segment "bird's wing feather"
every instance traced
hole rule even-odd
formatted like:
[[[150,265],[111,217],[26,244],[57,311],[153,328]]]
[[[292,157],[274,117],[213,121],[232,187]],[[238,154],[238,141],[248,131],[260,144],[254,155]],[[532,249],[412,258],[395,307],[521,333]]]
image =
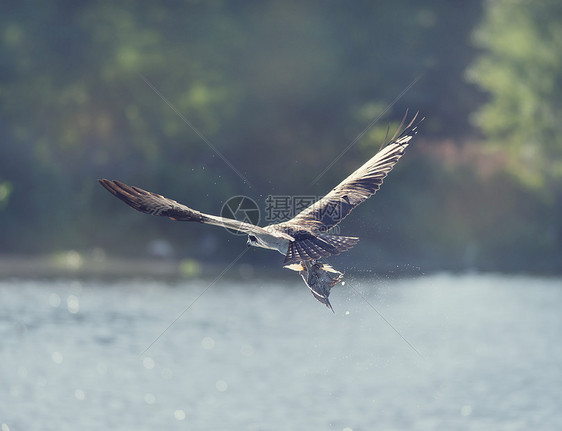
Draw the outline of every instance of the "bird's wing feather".
[[[164,216],[179,221],[193,221],[206,224],[216,225],[246,233],[263,234],[271,234],[260,227],[233,219],[215,216],[199,212],[168,198],[142,189],[134,186],[130,186],[119,181],[113,181],[105,179],[100,179],[99,182],[105,189],[134,209],[144,213],[159,216]]]
[[[415,122],[417,113],[407,127],[397,136],[398,131],[388,144],[383,147],[368,161],[344,180],[321,199],[305,209],[284,224],[306,226],[314,230],[326,230],[336,225],[341,221],[356,207],[378,191],[384,179],[401,157],[413,136],[417,133],[418,125],[422,120]]]

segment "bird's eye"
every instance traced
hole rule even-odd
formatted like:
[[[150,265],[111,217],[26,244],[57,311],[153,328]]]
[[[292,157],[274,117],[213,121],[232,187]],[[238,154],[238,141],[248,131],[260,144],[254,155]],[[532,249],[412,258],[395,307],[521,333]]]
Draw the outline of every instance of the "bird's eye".
[[[257,242],[257,238],[253,235],[249,235],[249,240],[252,242]]]

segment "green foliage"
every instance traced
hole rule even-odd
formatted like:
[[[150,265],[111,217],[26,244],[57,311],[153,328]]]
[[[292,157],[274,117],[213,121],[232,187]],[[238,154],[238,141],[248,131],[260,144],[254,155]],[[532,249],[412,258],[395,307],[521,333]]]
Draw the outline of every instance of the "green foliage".
[[[511,171],[526,185],[539,189],[550,181],[562,182],[562,135],[560,131],[560,120],[562,116],[562,3],[551,0],[528,1],[524,0],[498,0],[488,2],[485,18],[475,33],[475,42],[484,51],[468,72],[469,79],[491,94],[489,101],[476,113],[475,120],[489,139],[489,144],[500,148],[511,155]]]
[[[97,177],[116,178],[163,194],[204,211],[219,213],[222,203],[234,195],[246,194],[262,204],[268,194],[322,195],[377,151],[389,127],[391,136],[408,107],[428,117],[416,142],[453,140],[456,144],[475,133],[466,118],[480,106],[481,96],[464,78],[467,66],[475,61],[470,36],[482,13],[481,2],[426,1],[288,2],[228,2],[224,1],[146,2],[95,0],[42,2],[26,0],[4,4],[0,20],[0,235],[0,253],[41,252],[103,248],[111,254],[146,254],[147,244],[159,238],[169,238],[178,258],[197,255],[209,259],[228,259],[240,240],[218,230],[184,226],[140,215],[121,205],[96,184]],[[471,163],[451,164],[442,153],[435,159],[412,149],[372,205],[345,221],[345,232],[360,232],[362,243],[377,241],[377,247],[410,258],[429,256],[436,262],[451,256],[464,256],[473,243],[480,250],[501,250],[511,230],[528,225],[520,243],[556,247],[534,239],[544,233],[536,215],[526,213],[496,230],[490,228],[516,207],[519,184],[502,174],[474,180]],[[554,127],[560,115],[560,28],[556,3],[488,2],[485,19],[476,37],[483,53],[469,75],[493,96],[476,118],[488,137],[506,154],[524,155],[537,174],[523,176],[548,195],[560,170],[560,141]],[[365,129],[366,133],[315,185],[310,184]],[[467,217],[475,205],[493,208],[480,216]],[[196,261],[185,271],[197,273]],[[224,162],[205,139],[229,161]],[[229,164],[250,181],[246,184]],[[493,196],[505,192],[504,203]],[[506,158],[518,168],[517,157]],[[366,128],[378,116],[381,120]]]
[[[6,207],[9,201],[9,198],[12,191],[13,187],[11,183],[7,181],[5,181],[0,183],[0,209]]]

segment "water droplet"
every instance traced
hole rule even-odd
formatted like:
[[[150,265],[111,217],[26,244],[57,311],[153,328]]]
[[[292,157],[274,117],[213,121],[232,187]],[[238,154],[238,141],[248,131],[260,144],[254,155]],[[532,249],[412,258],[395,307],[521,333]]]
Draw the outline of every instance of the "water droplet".
[[[73,295],[69,295],[67,298],[67,308],[70,313],[75,314],[79,312],[79,301],[77,296]]]
[[[59,352],[52,352],[51,357],[53,362],[57,364],[61,364],[63,361],[63,355]]]
[[[77,400],[81,400],[80,401],[85,399],[85,393],[84,391],[80,389],[76,389],[74,392],[74,395]]]
[[[174,417],[178,420],[184,420],[186,417],[186,415],[184,411],[180,409],[174,411]]]
[[[153,394],[149,393],[146,393],[144,397],[144,399],[146,403],[151,405],[155,403],[156,399],[156,398]]]
[[[155,361],[150,357],[145,357],[143,360],[143,366],[147,369],[153,369],[155,365]]]
[[[220,392],[224,392],[228,389],[228,385],[226,381],[222,380],[218,380],[216,383],[216,389]]]
[[[472,412],[472,408],[470,405],[466,405],[461,408],[461,415],[465,417],[470,416]]]
[[[215,344],[215,342],[213,338],[209,337],[204,337],[201,343],[203,348],[207,350],[211,350],[214,348]]]

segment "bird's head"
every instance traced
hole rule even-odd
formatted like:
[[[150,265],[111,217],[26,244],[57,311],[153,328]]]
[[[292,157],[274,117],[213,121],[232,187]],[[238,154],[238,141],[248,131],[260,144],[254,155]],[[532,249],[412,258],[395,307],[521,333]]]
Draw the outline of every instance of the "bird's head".
[[[248,237],[247,241],[247,245],[248,247],[253,246],[257,246],[258,244],[258,240],[256,236],[252,234],[249,234]]]

